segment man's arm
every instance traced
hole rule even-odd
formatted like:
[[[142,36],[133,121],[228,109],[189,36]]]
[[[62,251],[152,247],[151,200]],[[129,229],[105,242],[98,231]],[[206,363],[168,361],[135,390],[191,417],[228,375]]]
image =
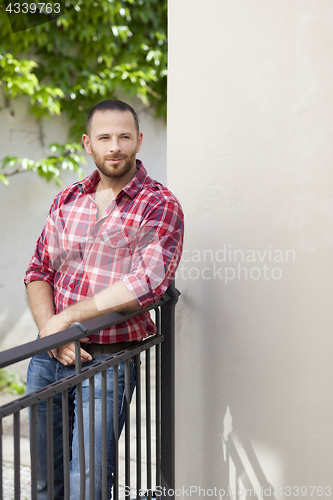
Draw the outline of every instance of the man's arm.
[[[26,288],[27,290],[28,303],[35,321],[39,330],[40,331],[51,317],[55,314],[54,300],[53,295],[53,288],[48,282],[44,281],[33,281],[28,284]]]
[[[53,294],[53,288],[47,281],[33,281],[28,283],[26,287],[29,306],[40,333],[41,338],[47,335],[43,332],[48,329],[48,325],[56,318]],[[68,344],[59,349],[59,355],[63,350],[65,357],[67,351],[74,353],[74,357],[73,361],[75,361],[75,348],[74,344]],[[81,348],[81,361],[86,362],[91,360],[91,356]],[[62,327],[62,323],[58,321],[58,327],[53,333],[67,328],[71,325],[64,322]],[[49,352],[50,357],[58,357],[56,356],[58,350],[54,350]]]
[[[66,329],[73,323],[77,321],[84,322],[114,311],[125,313],[142,309],[140,304],[126,287],[122,281],[118,281],[106,289],[92,297],[78,302],[61,311],[59,314],[50,316],[40,331],[40,336],[44,337]],[[52,350],[52,355],[65,365],[69,365],[75,363],[75,348],[73,343]],[[91,360],[91,356],[81,349],[82,362]]]

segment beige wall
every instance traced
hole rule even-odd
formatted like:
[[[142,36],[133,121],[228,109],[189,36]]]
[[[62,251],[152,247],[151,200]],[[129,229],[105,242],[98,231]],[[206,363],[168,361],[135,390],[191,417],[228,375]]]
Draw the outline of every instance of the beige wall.
[[[200,498],[210,488],[255,489],[258,498],[262,498],[261,487],[266,487],[266,498],[280,498],[280,488],[315,485],[325,487],[332,484],[333,448],[333,386],[332,284],[333,210],[332,183],[333,131],[333,6],[330,0],[169,0],[170,52],[169,61],[168,184],[182,202],[186,217],[185,255],[178,273],[177,285],[182,293],[178,307],[176,361],[176,475],[178,488],[193,486],[191,498]],[[302,489],[303,498],[319,497],[322,492]],[[238,498],[242,500],[251,496],[240,490]],[[206,489],[196,493],[194,487]]]

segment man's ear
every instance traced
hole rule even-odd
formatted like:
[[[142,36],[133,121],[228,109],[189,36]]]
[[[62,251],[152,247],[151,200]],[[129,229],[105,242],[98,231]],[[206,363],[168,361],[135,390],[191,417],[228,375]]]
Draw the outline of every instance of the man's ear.
[[[137,154],[140,151],[142,143],[143,137],[143,135],[141,131],[138,136],[138,142],[136,152]]]
[[[86,151],[89,155],[93,155],[92,154],[90,143],[90,139],[88,135],[87,134],[83,134],[82,139],[82,141]]]

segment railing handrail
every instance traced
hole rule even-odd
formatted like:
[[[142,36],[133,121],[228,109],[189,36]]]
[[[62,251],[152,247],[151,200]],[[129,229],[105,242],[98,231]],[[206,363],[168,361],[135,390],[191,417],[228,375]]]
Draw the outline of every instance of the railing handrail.
[[[126,321],[136,316],[154,309],[167,303],[173,299],[172,294],[166,292],[161,299],[146,307],[126,314],[116,312],[112,312],[83,323],[76,322],[67,329],[43,338],[40,338],[0,352],[0,368],[5,367],[36,355],[58,347],[66,343],[76,341],[84,336],[88,336],[92,334]],[[177,297],[179,292],[175,290]]]
[[[85,379],[94,376],[104,370],[105,363],[109,368],[136,356],[136,355],[164,341],[164,335],[155,336],[145,339],[141,342],[130,347],[118,353],[110,354],[109,357],[102,362],[97,361],[88,367],[83,366],[81,372],[70,375],[61,379],[61,382],[56,382],[50,385],[40,389],[32,394],[26,394],[19,397],[12,401],[0,406],[0,419],[29,407],[30,406],[46,399],[52,394],[53,396],[62,392],[64,388],[69,388],[81,382]]]

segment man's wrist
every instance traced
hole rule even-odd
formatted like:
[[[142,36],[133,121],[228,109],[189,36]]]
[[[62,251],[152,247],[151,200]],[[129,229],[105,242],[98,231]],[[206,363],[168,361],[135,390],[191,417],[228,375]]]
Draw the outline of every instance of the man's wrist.
[[[64,329],[69,328],[75,321],[79,321],[78,320],[75,316],[75,311],[73,311],[73,309],[71,306],[63,310],[59,313],[57,314],[58,318],[58,319],[62,321],[64,325]]]
[[[94,316],[92,313],[91,309],[94,302],[92,298],[89,298],[71,305],[64,309],[58,314],[62,316],[61,319],[69,326],[76,322],[83,322],[93,318]]]

